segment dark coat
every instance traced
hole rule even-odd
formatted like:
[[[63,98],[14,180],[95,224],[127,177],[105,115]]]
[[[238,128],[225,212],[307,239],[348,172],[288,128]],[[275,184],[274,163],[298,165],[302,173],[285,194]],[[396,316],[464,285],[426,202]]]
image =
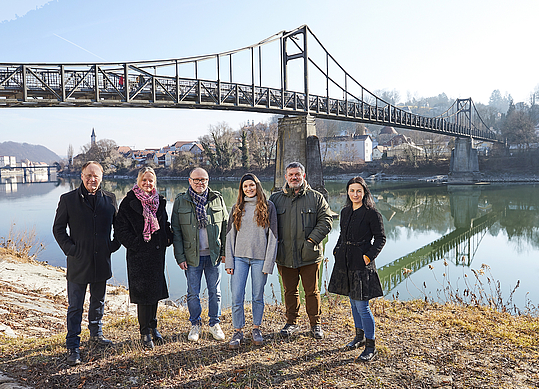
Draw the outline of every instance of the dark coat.
[[[53,228],[53,234],[61,249],[67,257],[67,279],[71,282],[82,284],[106,281],[112,276],[110,254],[120,248],[120,242],[115,238],[111,240],[112,225],[116,216],[117,206],[115,194],[98,189],[95,196],[95,207],[93,208],[87,198],[87,192],[82,185],[78,188],[62,195],[57,208]],[[66,230],[69,226],[69,234]]]
[[[132,189],[121,202],[114,226],[116,234],[119,240],[127,249],[127,267],[130,299],[132,303],[150,305],[169,297],[164,271],[165,265],[165,255],[166,247],[172,243],[172,233],[166,210],[166,199],[159,194],[159,206],[156,214],[160,229],[152,234],[150,241],[145,242],[143,238],[144,223],[142,203],[136,197]]]
[[[381,214],[375,209],[368,209],[363,206],[354,211],[350,206],[341,210],[340,223],[341,232],[334,251],[335,263],[328,288],[329,292],[348,296],[355,300],[367,300],[384,295],[375,264],[375,260],[385,243],[386,239]],[[363,255],[367,255],[371,261],[369,265],[365,265]]]

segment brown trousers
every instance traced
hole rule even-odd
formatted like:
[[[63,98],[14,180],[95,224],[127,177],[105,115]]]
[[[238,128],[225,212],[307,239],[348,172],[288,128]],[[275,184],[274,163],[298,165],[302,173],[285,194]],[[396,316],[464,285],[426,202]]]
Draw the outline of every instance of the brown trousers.
[[[299,286],[300,276],[305,293],[305,300],[306,310],[311,326],[320,325],[321,307],[320,292],[318,288],[320,263],[304,266],[297,268],[290,268],[278,265],[278,270],[281,277],[284,290],[284,296],[286,312],[286,319],[288,324],[297,324],[297,319],[299,315],[300,300],[299,295]]]

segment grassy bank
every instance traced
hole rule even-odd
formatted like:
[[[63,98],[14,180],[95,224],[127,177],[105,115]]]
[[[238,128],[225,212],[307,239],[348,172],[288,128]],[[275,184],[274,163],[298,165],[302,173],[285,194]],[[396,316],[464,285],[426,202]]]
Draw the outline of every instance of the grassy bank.
[[[187,342],[187,333],[189,329],[188,314],[184,309],[162,308],[159,315],[159,327],[167,343],[151,351],[144,351],[138,342],[136,318],[130,315],[117,316],[112,312],[106,312],[105,334],[116,342],[115,347],[103,350],[87,347],[88,331],[83,331],[82,365],[73,368],[66,365],[63,332],[49,338],[2,339],[0,347],[0,369],[31,386],[39,388],[156,388],[160,387],[197,388],[264,388],[269,387],[292,388],[346,388],[350,387],[389,388],[428,388],[435,387],[468,388],[525,388],[539,385],[538,359],[539,355],[538,341],[539,319],[532,316],[516,316],[481,307],[379,299],[371,303],[376,322],[379,357],[368,365],[355,360],[360,351],[345,351],[342,346],[353,337],[353,324],[347,300],[336,296],[325,296],[323,304],[323,325],[327,336],[319,342],[309,335],[304,312],[302,307],[302,333],[291,339],[281,339],[277,332],[283,324],[283,307],[279,304],[267,306],[263,325],[265,345],[259,348],[248,343],[238,350],[229,350],[226,342],[215,342],[206,330],[198,343]],[[229,339],[232,332],[231,315],[228,309],[222,315],[222,326]],[[248,311],[247,324],[251,320]]]

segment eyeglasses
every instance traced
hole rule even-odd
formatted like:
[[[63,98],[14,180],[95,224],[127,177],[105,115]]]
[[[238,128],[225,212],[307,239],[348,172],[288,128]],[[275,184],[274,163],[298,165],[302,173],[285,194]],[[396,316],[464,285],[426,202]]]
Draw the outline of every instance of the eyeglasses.
[[[209,181],[208,180],[207,178],[189,178],[196,184],[201,184],[201,183],[203,184]]]

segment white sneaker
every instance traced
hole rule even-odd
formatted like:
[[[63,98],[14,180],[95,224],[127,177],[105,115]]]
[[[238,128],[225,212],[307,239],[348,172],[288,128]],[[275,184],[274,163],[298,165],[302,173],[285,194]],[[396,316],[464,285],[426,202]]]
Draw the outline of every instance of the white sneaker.
[[[222,341],[225,339],[225,336],[219,324],[220,323],[218,323],[213,326],[211,326],[210,325],[209,330],[215,340]]]
[[[201,325],[199,324],[195,325],[192,325],[192,327],[189,333],[188,338],[189,341],[197,342],[199,340],[199,336],[201,331]]]

